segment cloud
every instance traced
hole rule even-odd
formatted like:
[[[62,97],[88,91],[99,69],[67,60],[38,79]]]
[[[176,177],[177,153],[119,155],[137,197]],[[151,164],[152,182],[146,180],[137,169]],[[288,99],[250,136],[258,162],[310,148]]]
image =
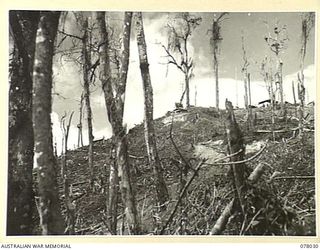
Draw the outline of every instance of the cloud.
[[[312,64],[306,67],[304,71],[305,80],[306,98],[306,103],[317,100],[316,99],[316,77],[315,79],[316,74],[315,70],[315,66],[316,65]],[[285,99],[289,101],[289,102],[293,102],[292,81],[293,83],[294,81],[296,98],[297,98],[297,77],[298,71],[289,75],[285,76],[284,81],[284,89]]]

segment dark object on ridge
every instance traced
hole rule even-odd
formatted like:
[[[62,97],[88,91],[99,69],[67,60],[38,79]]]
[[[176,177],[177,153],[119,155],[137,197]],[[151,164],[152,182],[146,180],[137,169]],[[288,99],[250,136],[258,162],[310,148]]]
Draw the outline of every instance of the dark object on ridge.
[[[249,105],[249,108],[257,108],[257,106],[251,105]]]
[[[176,109],[183,109],[183,107],[182,103],[178,102],[176,102],[175,105]]]

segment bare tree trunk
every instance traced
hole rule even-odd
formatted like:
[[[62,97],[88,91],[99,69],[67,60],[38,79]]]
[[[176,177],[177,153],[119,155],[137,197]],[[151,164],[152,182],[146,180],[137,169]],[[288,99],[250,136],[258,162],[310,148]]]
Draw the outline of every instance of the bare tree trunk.
[[[215,79],[216,95],[216,108],[219,109],[219,63],[218,59],[219,49],[219,45],[222,40],[221,34],[220,29],[221,31],[221,22],[223,21],[222,17],[228,14],[227,12],[222,12],[218,17],[214,17],[213,19],[212,28],[212,33],[211,42],[213,50],[213,63]]]
[[[295,112],[295,116],[297,116],[297,106],[296,97],[295,90],[294,81],[292,81],[292,89],[294,104]]]
[[[232,103],[226,100],[226,108],[227,112],[226,127],[228,143],[228,153],[231,154],[239,153],[234,156],[230,157],[231,162],[243,161],[245,153],[245,148],[243,142],[243,136],[241,131],[235,119],[235,115],[234,115]],[[245,172],[245,164],[231,164],[231,169],[233,176],[233,180],[236,192],[235,193],[235,198],[238,203],[238,207],[240,207],[240,211],[245,215],[244,191],[245,185],[246,185],[245,180],[246,179]]]
[[[185,84],[186,100],[186,107],[189,108],[190,106],[190,80],[188,74],[189,74],[188,69],[185,75]]]
[[[249,103],[248,98],[248,80],[247,82],[248,78],[247,79],[248,75],[248,74],[246,70],[244,72],[244,86],[245,94],[244,99],[245,103],[245,107],[248,111],[249,104],[248,101]]]
[[[83,143],[82,128],[82,121],[83,113],[82,115],[83,109],[83,101],[84,97],[82,93],[81,96],[80,100],[79,117],[79,122],[77,126],[78,128],[78,146],[79,148],[81,144],[81,147],[83,147]]]
[[[64,197],[66,212],[66,218],[67,224],[66,233],[71,235],[75,234],[75,229],[74,212],[74,207],[70,199],[70,191],[69,176],[67,163],[68,151],[68,141],[70,128],[72,119],[74,112],[72,112],[69,118],[69,120],[66,128],[65,125],[65,120],[66,116],[62,119],[61,124],[63,132],[64,140],[64,153],[62,157],[62,175],[64,190]]]
[[[11,72],[9,96],[9,137],[8,174],[7,231],[7,235],[30,235],[32,232],[32,209],[34,205],[34,200],[32,188],[33,154],[34,144],[32,122],[32,80],[31,75],[33,71],[33,64],[35,45],[36,32],[39,19],[39,12],[9,11],[9,20],[14,42],[14,48],[13,57],[11,65]]]
[[[295,92],[294,81],[292,81],[292,89],[294,104],[295,107],[296,105],[297,102],[296,101],[296,96]]]
[[[110,64],[109,48],[108,37],[105,20],[105,12],[97,12],[96,17],[98,25],[98,31],[100,46],[99,54],[100,60],[100,79],[102,83],[102,88],[103,88],[106,106],[108,113],[108,120],[112,126],[112,106],[113,100]],[[112,153],[111,153],[114,158],[112,158],[113,162],[110,166],[109,187],[107,201],[107,216],[109,229],[112,234],[117,234],[117,219],[118,197],[119,184],[118,175],[118,170],[115,151],[116,151],[116,141],[113,130],[113,140]]]
[[[275,124],[274,113],[274,108],[275,102],[273,86],[273,81],[271,77],[271,74],[269,74],[269,78],[268,78],[270,89],[270,96],[271,104],[270,102],[271,116],[271,132],[272,130],[273,141],[275,141],[275,137],[274,128]]]
[[[59,201],[57,182],[57,165],[53,153],[51,122],[50,114],[52,110],[51,103],[52,75],[52,63],[55,38],[59,21],[60,12],[42,12],[37,33],[35,53],[35,60],[33,76],[33,124],[35,144],[35,163],[38,168],[40,207],[40,223],[43,235],[63,234],[64,230],[64,222],[61,215],[60,200]]]
[[[92,119],[92,113],[90,101],[90,87],[89,72],[91,65],[91,58],[89,49],[88,44],[88,20],[86,17],[83,23],[83,25],[84,35],[82,39],[82,46],[83,66],[83,70],[84,98],[86,107],[87,115],[88,136],[89,140],[88,159],[88,166],[90,170],[90,181],[91,189],[93,186],[94,177],[93,156],[93,144],[94,136],[93,138]]]
[[[127,225],[128,223],[129,234],[139,234],[140,228],[138,217],[136,209],[135,199],[132,187],[128,159],[126,132],[126,128],[123,125],[123,113],[125,98],[125,93],[129,60],[129,50],[132,12],[125,12],[122,42],[121,65],[120,71],[118,70],[118,66],[110,60],[110,55],[108,52],[108,36],[105,21],[105,12],[97,12],[97,19],[99,30],[99,37],[101,45],[100,50],[100,63],[101,71],[100,78],[104,91],[106,107],[108,111],[108,118],[113,130],[113,134],[116,157],[116,163],[110,173],[109,204],[108,218],[114,218],[111,222],[111,226],[113,233],[116,228],[117,204],[115,203],[116,199],[116,190],[118,178],[114,175],[118,174],[119,178],[122,201],[125,207],[126,219]]]
[[[218,60],[217,55],[218,46],[215,41],[214,43],[214,47],[213,51],[214,55],[214,62],[213,60],[214,66],[215,83],[216,91],[216,108],[219,109],[219,83],[218,66],[219,68],[218,64]]]
[[[284,101],[283,85],[283,81],[282,68],[283,64],[281,60],[279,59],[278,71],[279,83],[280,99],[280,103],[281,111],[284,113],[286,111]]]
[[[168,192],[163,176],[161,163],[159,158],[158,153],[156,142],[156,138],[153,121],[153,91],[150,78],[149,67],[147,56],[147,50],[143,26],[142,16],[141,12],[136,12],[136,20],[137,42],[139,55],[141,74],[143,82],[144,96],[144,106],[145,112],[144,116],[145,138],[148,153],[149,163],[153,169],[155,181],[155,186],[157,198],[159,205],[163,205],[167,201],[169,197]],[[186,82],[187,108],[190,103],[189,94],[189,80],[187,75],[185,78]]]
[[[249,130],[252,130],[253,126],[253,115],[252,111],[251,94],[251,84],[250,73],[248,73],[247,76],[248,95],[248,114],[249,126]]]

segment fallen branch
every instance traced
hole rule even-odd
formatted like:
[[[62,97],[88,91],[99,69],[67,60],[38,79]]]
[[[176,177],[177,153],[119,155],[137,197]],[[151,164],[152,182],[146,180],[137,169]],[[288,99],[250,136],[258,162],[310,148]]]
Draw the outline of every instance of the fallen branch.
[[[177,202],[173,210],[165,224],[162,228],[159,233],[161,235],[163,234],[165,230],[171,222],[177,210],[179,205],[187,190],[190,185],[194,179],[197,175],[198,172],[203,164],[206,160],[201,160],[198,164],[194,171],[193,175],[192,176],[186,184],[180,194]]]
[[[210,233],[210,235],[217,235],[221,234],[221,233],[225,228],[227,224],[229,218],[232,214],[235,200],[233,198],[225,208],[220,216],[216,222],[213,228]]]
[[[135,156],[130,154],[128,155],[130,158],[137,159],[143,159],[146,157],[142,156]]]
[[[315,176],[278,176],[280,177],[276,177],[272,180],[285,179],[315,179]]]
[[[300,129],[300,127],[296,127],[296,128],[289,129],[277,130],[272,131],[268,130],[258,130],[254,132],[258,133],[283,133],[288,132],[295,131]]]
[[[253,217],[250,222],[246,228],[240,235],[242,235],[250,229],[250,227],[255,219],[256,219],[259,214],[260,216],[260,214],[264,209],[265,208],[261,208]]]
[[[251,161],[256,158],[263,152],[267,145],[267,142],[255,155],[247,159],[241,160],[243,161],[227,162],[228,163],[222,162],[216,162],[216,161],[212,163],[204,163],[207,165],[214,165],[212,166],[222,165],[239,164],[241,164]],[[230,155],[226,158],[228,158],[235,155],[236,154],[237,154],[243,150],[239,150],[238,152],[232,155]],[[220,158],[219,161],[221,160]]]
[[[297,214],[306,213],[315,213],[316,211],[316,209],[306,209],[304,210],[298,211]]]
[[[248,180],[252,183],[256,183],[260,177],[261,177],[265,170],[266,165],[262,164],[264,163],[259,163],[255,169],[253,170],[248,178]]]

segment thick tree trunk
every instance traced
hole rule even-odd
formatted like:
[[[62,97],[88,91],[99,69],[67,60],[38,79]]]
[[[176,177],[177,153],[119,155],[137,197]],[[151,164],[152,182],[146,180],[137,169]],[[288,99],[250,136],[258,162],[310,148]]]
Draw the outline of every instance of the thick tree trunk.
[[[90,51],[88,45],[88,22],[87,17],[82,24],[84,32],[84,35],[82,39],[82,45],[83,67],[83,77],[84,97],[87,115],[88,137],[89,141],[88,156],[88,166],[90,170],[90,184],[92,188],[93,186],[94,177],[93,156],[93,144],[94,136],[93,138],[92,119],[92,113],[90,101],[90,87],[89,72],[91,65],[91,60]]]
[[[100,59],[100,78],[104,94],[106,106],[108,113],[108,120],[112,126],[112,108],[113,98],[111,80],[110,60],[109,50],[108,35],[106,27],[105,18],[105,12],[97,12],[96,17],[98,25],[98,33],[100,45],[99,55]],[[114,136],[114,130],[113,132],[113,141],[112,156],[115,158],[112,158],[113,162],[110,166],[109,187],[106,204],[107,206],[107,213],[108,225],[109,229],[112,234],[117,234],[117,219],[118,197],[119,184],[118,175],[118,170],[115,151],[116,149],[116,140]]]
[[[225,124],[226,126],[228,145],[228,153],[231,154],[239,153],[229,159],[232,162],[243,161],[245,153],[245,148],[243,142],[243,136],[238,124],[237,124],[233,110],[232,103],[226,100],[227,119]],[[244,198],[244,191],[246,184],[245,179],[246,181],[245,170],[245,163],[241,164],[231,164],[231,171],[233,175],[233,180],[236,192],[235,193],[235,198],[238,202],[238,208],[242,211],[244,216],[245,209]]]
[[[61,215],[60,200],[59,201],[57,182],[57,165],[53,153],[51,122],[50,114],[52,110],[51,103],[52,73],[52,63],[55,38],[58,26],[60,12],[43,12],[40,18],[39,27],[37,33],[35,53],[35,60],[33,76],[33,124],[35,144],[35,163],[38,170],[40,206],[40,223],[43,235],[63,234],[64,230],[64,222]]]
[[[116,233],[117,199],[117,187],[120,180],[120,188],[123,205],[125,206],[126,220],[129,230],[128,234],[139,234],[140,228],[138,217],[136,209],[135,199],[131,183],[130,170],[128,160],[126,133],[126,129],[123,125],[123,114],[125,98],[125,93],[129,60],[129,50],[132,12],[125,12],[122,41],[121,60],[121,66],[120,71],[116,63],[110,60],[110,55],[108,52],[108,35],[106,30],[105,17],[105,12],[97,12],[97,19],[99,30],[99,36],[101,45],[99,53],[100,55],[100,69],[101,67],[100,79],[102,83],[105,97],[105,101],[108,112],[108,119],[112,127],[116,158],[115,161],[115,166],[111,165],[108,210],[108,217],[111,221],[110,226],[112,233]]]
[[[34,200],[32,188],[33,154],[34,144],[32,122],[32,80],[31,76],[33,69],[33,64],[35,45],[36,32],[39,19],[39,12],[10,11],[9,16],[9,20],[14,42],[14,49],[11,67],[11,74],[9,96],[9,135],[8,178],[7,227],[7,235],[30,235],[32,232],[32,209],[34,206]]]
[[[159,205],[163,205],[167,201],[169,197],[168,192],[163,176],[162,169],[160,161],[158,154],[156,143],[156,138],[153,121],[153,93],[149,71],[149,66],[147,56],[147,51],[144,32],[143,27],[142,14],[138,11],[136,14],[136,22],[137,42],[139,55],[141,74],[143,82],[144,98],[144,116],[145,138],[148,153],[149,163],[153,169],[155,181],[155,187],[157,196],[157,200]],[[187,108],[189,103],[189,80],[186,75],[186,84],[187,104]]]

